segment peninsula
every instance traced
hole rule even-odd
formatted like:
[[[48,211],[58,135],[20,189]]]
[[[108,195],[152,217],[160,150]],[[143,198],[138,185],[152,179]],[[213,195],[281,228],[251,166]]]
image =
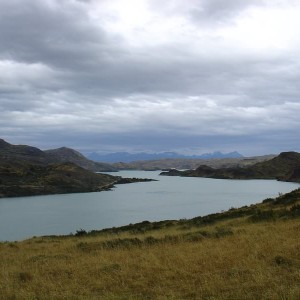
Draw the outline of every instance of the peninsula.
[[[105,174],[95,173],[95,171],[117,171],[108,164],[97,163],[87,159],[77,151],[65,147],[53,150],[43,151],[37,148],[25,145],[12,145],[0,139],[0,198],[7,197],[42,195],[71,193],[96,192],[110,189],[116,184],[120,184],[144,181],[151,181],[151,179],[127,178]]]

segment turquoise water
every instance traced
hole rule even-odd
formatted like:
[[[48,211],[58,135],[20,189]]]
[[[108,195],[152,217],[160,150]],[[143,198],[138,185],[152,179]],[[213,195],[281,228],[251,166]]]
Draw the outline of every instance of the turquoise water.
[[[33,236],[65,234],[74,233],[81,228],[87,230],[100,229],[134,223],[146,220],[153,221],[172,219],[190,218],[226,210],[232,207],[239,207],[259,202],[267,197],[274,197],[281,193],[289,192],[299,187],[297,183],[289,183],[270,180],[226,180],[216,179],[175,177],[159,176],[159,171],[123,171],[112,174],[127,177],[134,177],[159,179],[159,181],[119,185],[112,191],[93,193],[57,195],[11,198],[0,199],[0,241],[10,241],[26,239]]]

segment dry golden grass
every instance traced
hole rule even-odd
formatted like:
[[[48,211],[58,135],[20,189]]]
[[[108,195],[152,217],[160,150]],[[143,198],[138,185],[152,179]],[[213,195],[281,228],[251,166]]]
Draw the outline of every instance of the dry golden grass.
[[[149,231],[143,234],[134,234],[129,231],[113,234],[102,233],[94,236],[88,235],[79,236],[35,238],[21,242],[9,243],[0,243],[0,299],[300,299],[300,221],[299,217],[281,218],[270,221],[251,222],[248,215],[233,219],[228,219],[199,227],[176,224],[167,228]],[[135,245],[126,243],[138,237],[139,243]],[[260,207],[267,207],[266,203]]]
[[[17,243],[3,243],[0,247],[1,258],[0,267],[0,287],[1,299],[300,299],[300,219],[289,220],[254,224],[246,221],[236,227],[232,226],[233,234],[219,238],[204,238],[199,241],[187,241],[165,242],[149,245],[122,247],[112,249],[92,248],[87,251],[78,246],[82,242],[93,245],[112,237],[37,238]],[[126,232],[120,238],[133,237]],[[205,229],[215,231],[214,225]],[[150,234],[155,237],[155,232]]]

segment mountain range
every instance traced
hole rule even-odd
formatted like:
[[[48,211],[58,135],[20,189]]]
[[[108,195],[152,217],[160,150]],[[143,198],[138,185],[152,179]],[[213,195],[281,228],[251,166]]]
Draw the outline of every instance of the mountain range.
[[[94,152],[87,155],[88,158],[92,160],[110,163],[115,163],[119,162],[128,163],[136,161],[158,160],[163,159],[205,159],[228,158],[239,158],[244,157],[239,153],[235,151],[228,153],[222,153],[218,151],[199,155],[189,155],[179,154],[175,152],[150,153],[140,152],[141,153],[118,152],[106,154],[101,154]]]
[[[98,171],[113,171],[126,168],[141,169],[148,169],[155,167],[160,167],[164,165],[177,163],[181,166],[187,166],[191,164],[198,165],[194,170],[179,171],[174,169],[161,173],[161,175],[234,179],[275,179],[286,181],[300,182],[300,154],[296,152],[284,152],[277,156],[268,156],[249,158],[237,158],[203,159],[171,158],[154,161],[139,161],[127,164],[123,163],[112,164],[95,162],[86,158],[80,153],[72,149],[64,147],[43,151],[35,147],[24,145],[12,145],[0,138],[0,197],[9,197],[66,193],[99,191],[108,189],[115,184],[128,183],[142,181],[148,181],[148,179],[126,178],[94,173]]]
[[[268,160],[275,157],[277,155],[266,155],[262,156],[251,157],[229,158],[220,158],[204,159],[172,158],[152,160],[136,161],[130,163],[118,162],[111,165],[118,170],[142,170],[151,171],[155,170],[176,169],[180,170],[191,169],[195,169],[204,164],[214,168],[244,167],[252,165],[256,163]]]

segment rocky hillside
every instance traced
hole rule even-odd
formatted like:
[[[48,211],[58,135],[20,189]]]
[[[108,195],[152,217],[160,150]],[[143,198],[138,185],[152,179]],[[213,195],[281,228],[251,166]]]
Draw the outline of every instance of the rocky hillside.
[[[91,160],[88,159],[79,152],[73,149],[72,149],[65,147],[61,147],[61,148],[49,150],[44,151],[50,161],[57,162],[71,162],[86,169],[96,172],[109,172],[116,171],[116,169],[109,164],[105,163],[95,162]]]
[[[228,179],[276,179],[286,181],[300,182],[300,154],[296,152],[284,152],[277,156],[267,161],[257,163],[253,165],[246,167],[217,168],[213,168],[209,166],[205,165],[200,165],[197,169],[193,170],[182,171],[174,170],[170,170],[166,172],[162,172],[161,175],[174,176],[201,177],[215,178]]]
[[[0,198],[7,197],[32,196],[35,195],[61,194],[72,193],[96,192],[110,189],[116,184],[124,184],[138,182],[152,181],[152,179],[126,178],[104,174],[95,173],[78,166],[72,163],[62,163],[49,165],[45,166],[37,164],[33,164],[20,160],[13,162],[2,162],[0,165]]]
[[[125,178],[103,174],[98,174],[93,171],[110,171],[115,170],[108,165],[99,163],[95,163],[87,159],[77,151],[65,147],[57,149],[44,151],[37,148],[25,145],[12,145],[0,139],[0,198],[7,197],[30,196],[39,195],[86,192],[92,192],[106,190],[110,188],[115,184],[120,184],[144,181],[149,181],[149,179]]]
[[[47,155],[41,150],[35,147],[24,145],[13,145],[8,143],[2,139],[0,139],[0,161],[11,161],[22,160],[34,163],[47,163]]]
[[[47,165],[57,163],[71,162],[75,164],[91,171],[98,172],[113,171],[117,171],[110,164],[94,162],[86,158],[79,152],[69,148],[64,147],[56,149],[43,151],[35,147],[30,146],[26,145],[13,145],[8,143],[2,139],[0,139],[0,163],[6,161],[16,161],[21,160],[29,162],[29,163]]]

